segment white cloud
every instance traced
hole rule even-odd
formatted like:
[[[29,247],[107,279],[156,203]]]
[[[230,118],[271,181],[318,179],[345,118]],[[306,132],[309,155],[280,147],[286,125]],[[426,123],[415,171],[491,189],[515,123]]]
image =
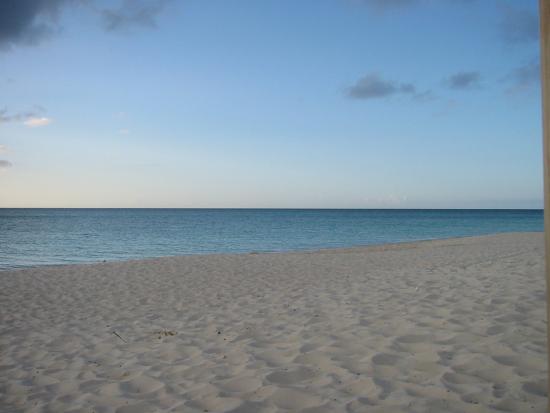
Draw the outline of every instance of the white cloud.
[[[52,122],[52,118],[42,117],[32,117],[28,119],[23,123],[28,127],[39,127],[48,125]]]
[[[0,154],[8,152],[7,151],[7,147],[4,145],[0,145]]]
[[[126,135],[130,133],[130,130],[128,129],[120,129],[119,132],[121,134]]]

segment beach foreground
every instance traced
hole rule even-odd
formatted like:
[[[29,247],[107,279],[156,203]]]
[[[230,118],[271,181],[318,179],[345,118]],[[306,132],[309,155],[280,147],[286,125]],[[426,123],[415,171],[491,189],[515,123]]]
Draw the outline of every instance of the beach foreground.
[[[280,412],[487,412],[491,411],[546,412],[546,331],[543,235],[539,233],[517,233],[489,236],[360,248],[293,253],[190,256],[112,263],[47,267],[0,272],[0,410],[4,412],[165,412]]]

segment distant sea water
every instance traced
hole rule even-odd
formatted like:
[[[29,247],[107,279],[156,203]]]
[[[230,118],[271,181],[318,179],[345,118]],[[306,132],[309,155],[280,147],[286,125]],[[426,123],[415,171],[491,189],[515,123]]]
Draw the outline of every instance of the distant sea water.
[[[370,210],[268,209],[0,209],[0,270],[42,265],[96,262],[191,254],[262,252],[273,252],[370,245],[520,231],[543,231],[543,210]]]

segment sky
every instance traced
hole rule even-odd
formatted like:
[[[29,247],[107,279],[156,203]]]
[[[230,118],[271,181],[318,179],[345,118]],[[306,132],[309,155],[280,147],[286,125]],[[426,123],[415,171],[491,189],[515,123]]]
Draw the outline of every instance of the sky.
[[[0,4],[0,207],[147,207],[398,208],[541,208],[543,204],[538,25],[537,0],[136,0],[3,0]]]

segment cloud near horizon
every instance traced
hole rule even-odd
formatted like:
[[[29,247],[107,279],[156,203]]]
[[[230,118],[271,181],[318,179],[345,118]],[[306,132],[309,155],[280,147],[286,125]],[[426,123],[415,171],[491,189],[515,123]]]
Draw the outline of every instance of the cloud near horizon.
[[[43,117],[31,117],[24,122],[25,126],[32,128],[38,127],[45,126],[49,125],[52,121],[52,119],[51,118]]]
[[[443,82],[450,88],[456,90],[467,90],[476,89],[480,87],[480,83],[481,76],[479,72],[475,71],[468,72],[464,71],[462,72],[458,72],[452,75]]]
[[[39,106],[35,106],[35,110],[31,111],[18,112],[13,114],[8,113],[7,109],[0,110],[0,124],[4,123],[15,122],[22,122],[25,126],[30,127],[34,127],[45,126],[51,123],[53,119],[43,116],[42,113],[46,110]]]
[[[347,88],[345,93],[348,98],[362,100],[386,98],[395,95],[409,95],[414,101],[425,102],[436,98],[430,90],[418,92],[416,86],[412,83],[400,83],[385,79],[376,73],[370,73],[357,80],[355,84]]]
[[[365,99],[382,98],[397,94],[416,94],[416,89],[414,85],[410,83],[398,83],[391,81],[385,80],[375,73],[371,73],[361,78],[352,86],[347,89],[346,93],[348,97],[355,99]]]
[[[9,161],[5,160],[0,160],[0,169],[7,168],[11,167],[12,165]]]
[[[32,111],[18,112],[13,114],[9,114],[7,109],[0,109],[0,124],[4,123],[15,122],[24,122],[31,118],[38,116],[37,111]]]

